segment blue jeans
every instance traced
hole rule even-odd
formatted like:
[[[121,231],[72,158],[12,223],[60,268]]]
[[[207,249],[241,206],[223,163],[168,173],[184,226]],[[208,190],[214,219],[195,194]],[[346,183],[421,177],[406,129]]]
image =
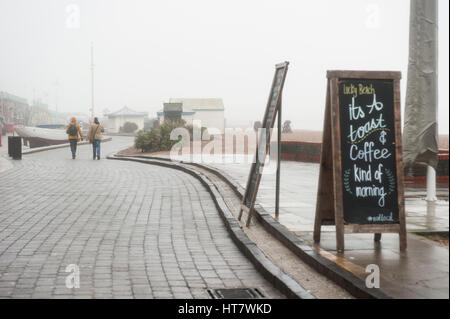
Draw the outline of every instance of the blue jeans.
[[[73,158],[76,154],[77,146],[77,139],[69,139],[70,145],[71,150]]]
[[[93,144],[92,142],[93,150],[93,157],[95,160],[96,156],[100,156],[100,148],[101,140],[94,140]]]

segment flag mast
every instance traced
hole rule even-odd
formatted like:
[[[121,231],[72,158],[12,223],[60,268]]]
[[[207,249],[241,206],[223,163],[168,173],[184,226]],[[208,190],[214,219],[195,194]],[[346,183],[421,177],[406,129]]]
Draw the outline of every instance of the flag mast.
[[[93,43],[91,43],[91,107],[90,111],[91,121],[94,117],[94,50]]]

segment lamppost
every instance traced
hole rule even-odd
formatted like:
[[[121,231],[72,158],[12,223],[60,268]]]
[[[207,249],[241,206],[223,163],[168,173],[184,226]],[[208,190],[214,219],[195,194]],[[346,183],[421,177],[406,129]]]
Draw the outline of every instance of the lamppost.
[[[94,50],[93,43],[91,43],[91,107],[90,111],[91,115],[91,119],[95,118],[94,117]]]

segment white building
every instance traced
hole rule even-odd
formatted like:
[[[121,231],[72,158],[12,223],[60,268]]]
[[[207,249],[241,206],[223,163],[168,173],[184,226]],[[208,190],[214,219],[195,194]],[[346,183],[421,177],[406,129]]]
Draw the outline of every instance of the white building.
[[[144,119],[148,117],[148,113],[144,112],[138,112],[131,109],[125,106],[125,107],[115,112],[110,113],[104,115],[109,119],[105,128],[108,132],[115,133],[119,133],[120,129],[126,122],[130,122],[134,123],[138,126],[138,130],[144,129]]]
[[[216,128],[223,134],[225,126],[224,109],[224,105],[222,99],[218,98],[170,98],[169,103],[182,103],[182,119],[188,124],[193,124],[193,121],[201,121],[201,126],[208,128]],[[164,120],[164,111],[157,112],[161,124]]]

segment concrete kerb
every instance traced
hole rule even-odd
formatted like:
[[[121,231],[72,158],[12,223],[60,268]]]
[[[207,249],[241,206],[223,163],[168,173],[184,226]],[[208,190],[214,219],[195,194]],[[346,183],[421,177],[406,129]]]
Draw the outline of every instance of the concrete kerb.
[[[57,149],[62,148],[70,147],[70,143],[64,143],[66,144],[61,144],[48,146],[30,149],[28,149],[22,152],[22,156],[23,155],[31,154],[44,151]],[[79,142],[76,144],[81,145],[86,145],[91,144],[91,143],[87,141],[82,141],[84,142]],[[112,141],[112,138],[105,138],[107,139],[102,139],[102,142],[107,142]]]
[[[221,195],[212,182],[204,175],[192,169],[187,168],[183,162],[174,162],[168,159],[144,156],[124,156],[113,154],[109,154],[106,159],[117,160],[132,161],[141,163],[157,165],[180,170],[198,179],[209,192],[232,239],[238,247],[244,254],[255,266],[258,271],[270,282],[278,289],[289,298],[304,299],[316,299],[313,295],[296,281],[284,272],[270,260],[267,257],[248,237],[243,231],[234,216],[226,205]]]
[[[393,298],[379,289],[366,288],[365,282],[350,272],[341,267],[332,261],[319,254],[314,248],[309,245],[304,243],[284,226],[277,221],[259,204],[255,204],[254,211],[254,215],[266,230],[283,244],[303,261],[309,265],[321,274],[325,276],[346,290],[356,298],[373,299],[391,299]],[[238,198],[242,199],[245,189],[238,184],[230,175],[208,165],[189,162],[177,162],[207,170],[218,177],[230,186]],[[171,162],[170,159],[153,156],[137,156],[135,157]]]

